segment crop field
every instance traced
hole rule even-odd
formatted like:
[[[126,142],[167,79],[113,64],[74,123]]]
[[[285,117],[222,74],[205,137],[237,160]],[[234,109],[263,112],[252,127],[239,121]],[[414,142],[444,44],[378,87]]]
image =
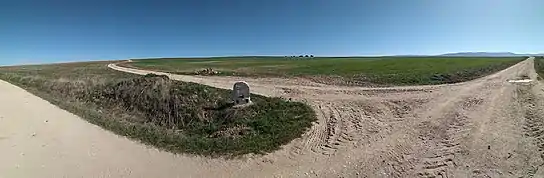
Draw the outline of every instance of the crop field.
[[[294,58],[272,57],[252,57],[226,58],[168,59],[147,59],[131,60],[134,62],[121,64],[125,66],[181,74],[191,75],[200,69],[210,68],[218,72],[218,75],[225,75],[255,77],[302,77],[312,79],[318,82],[329,84],[364,86],[420,85],[425,84],[439,84],[460,82],[475,79],[501,70],[521,61],[524,57],[497,58],[445,57],[372,57],[358,58],[354,57],[336,58]]]
[[[94,62],[4,67],[0,67],[0,79],[4,80],[19,86],[32,93],[103,128],[156,147],[174,152],[216,156],[233,156],[251,153],[266,153],[280,148],[280,146],[300,136],[306,129],[310,127],[316,116],[311,108],[303,103],[286,101],[278,98],[270,98],[257,95],[252,96],[254,104],[246,107],[238,108],[230,107],[230,91],[197,84],[170,80],[162,76],[150,75],[142,76],[115,71],[106,67],[111,62]]]

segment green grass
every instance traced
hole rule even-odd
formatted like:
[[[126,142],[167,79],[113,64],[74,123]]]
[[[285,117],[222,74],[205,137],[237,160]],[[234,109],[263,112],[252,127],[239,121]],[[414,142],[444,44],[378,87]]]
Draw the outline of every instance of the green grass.
[[[281,77],[307,77],[323,83],[351,85],[378,85],[382,86],[397,85],[438,84],[461,82],[481,77],[506,68],[524,59],[523,57],[501,58],[440,57],[400,57],[332,58],[307,58],[303,59],[297,58],[269,57],[251,57],[229,58],[219,58],[175,59],[146,59],[136,60],[132,63],[122,64],[126,66],[182,74],[192,74],[197,70],[204,68],[212,68],[220,73],[219,75],[249,76],[254,77],[264,76]]]
[[[300,136],[316,120],[316,116],[310,107],[302,103],[285,101],[278,98],[269,98],[257,95],[252,95],[253,105],[241,108],[233,108],[229,102],[230,91],[196,84],[169,80],[163,76],[139,76],[115,71],[105,67],[109,62],[88,62],[82,63],[4,67],[0,67],[0,79],[13,83],[54,104],[112,132],[176,153],[188,153],[213,156],[235,156],[250,153],[264,153],[276,150],[281,146]]]
[[[542,80],[542,76],[544,76],[544,56],[537,56],[539,57],[535,57],[534,61],[535,69],[539,76],[538,79],[541,80]]]

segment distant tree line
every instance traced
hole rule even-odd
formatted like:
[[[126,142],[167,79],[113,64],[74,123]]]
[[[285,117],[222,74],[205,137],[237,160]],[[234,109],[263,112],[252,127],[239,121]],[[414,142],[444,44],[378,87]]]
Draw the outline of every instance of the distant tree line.
[[[315,56],[313,55],[309,55],[305,54],[307,55],[292,56],[284,56],[286,57],[298,58],[296,57],[300,58],[312,58]]]

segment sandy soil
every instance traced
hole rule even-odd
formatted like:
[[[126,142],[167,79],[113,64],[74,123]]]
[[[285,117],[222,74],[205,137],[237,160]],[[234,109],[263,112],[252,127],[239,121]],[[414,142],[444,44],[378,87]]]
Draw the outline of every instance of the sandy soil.
[[[229,89],[235,81],[244,80],[250,84],[253,93],[289,98],[311,104],[318,116],[318,120],[306,134],[286,145],[281,150],[262,156],[252,154],[236,160],[215,159],[186,155],[175,155],[148,147],[106,131],[52,105],[41,99],[5,82],[0,82],[0,159],[0,177],[315,177],[544,177],[544,153],[544,85],[535,81],[527,83],[511,83],[506,81],[526,76],[536,80],[532,57],[501,72],[469,82],[447,85],[380,88],[342,87],[320,84],[302,79],[257,79],[230,77],[210,77],[186,76],[166,74],[172,79],[193,82]],[[139,74],[147,74],[151,71],[124,68],[114,65],[108,65],[112,69]]]

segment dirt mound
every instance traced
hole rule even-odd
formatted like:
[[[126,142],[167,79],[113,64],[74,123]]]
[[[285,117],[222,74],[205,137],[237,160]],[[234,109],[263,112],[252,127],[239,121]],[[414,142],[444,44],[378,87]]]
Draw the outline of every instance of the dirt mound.
[[[111,106],[119,105],[130,111],[135,111],[144,115],[146,123],[151,123],[170,128],[181,128],[192,122],[199,122],[208,121],[218,114],[205,110],[204,108],[216,107],[226,103],[228,94],[208,89],[204,87],[192,84],[177,82],[169,80],[167,76],[151,75],[116,82],[107,83],[103,86],[99,86],[89,95],[85,97],[91,97],[92,101]]]
[[[230,100],[230,91],[206,86],[198,84],[171,80],[165,75],[148,74],[144,76],[120,80],[115,80],[91,87],[84,91],[79,93],[79,99],[94,103],[107,113],[129,114],[133,116],[129,122],[166,128],[170,132],[175,132],[171,139],[159,140],[158,146],[165,144],[173,151],[218,155],[234,155],[250,153],[262,153],[277,149],[282,145],[300,136],[311,124],[316,119],[310,107],[301,103],[284,101],[278,98],[268,98],[257,95],[252,95],[253,104],[246,107],[234,107]]]

